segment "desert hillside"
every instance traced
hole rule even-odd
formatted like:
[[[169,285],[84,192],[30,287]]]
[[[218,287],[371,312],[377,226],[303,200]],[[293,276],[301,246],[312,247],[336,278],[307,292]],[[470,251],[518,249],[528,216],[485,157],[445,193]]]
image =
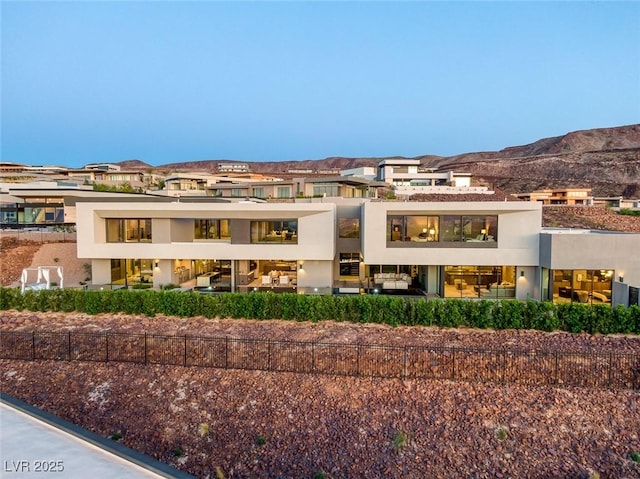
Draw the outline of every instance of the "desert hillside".
[[[633,459],[640,449],[639,391],[610,390],[438,380],[394,379],[120,363],[0,360],[1,391],[173,465],[200,478],[445,478],[640,478],[640,464]],[[146,318],[121,315],[99,315],[4,312],[0,320],[1,330],[118,331],[320,341],[337,343],[402,344],[497,348],[598,351],[638,351],[638,336],[596,336],[526,331],[487,331],[349,324],[329,322],[313,323],[165,317]]]
[[[510,146],[498,151],[472,152],[446,157],[430,154],[414,157],[420,160],[423,167],[445,169],[473,173],[478,182],[502,189],[508,193],[520,193],[542,188],[561,187],[591,187],[595,196],[624,196],[628,198],[640,197],[640,124],[577,131],[554,137],[541,139],[522,146]],[[292,169],[301,170],[328,171],[366,166],[376,166],[382,159],[395,157],[357,158],[331,157],[326,159],[276,162],[249,162],[252,171],[266,174],[281,175]],[[216,172],[219,164],[230,160],[187,161],[151,166],[139,160],[131,160],[120,163],[124,168],[155,169],[165,173],[173,171],[203,171]]]
[[[22,269],[26,267],[49,266],[63,266],[65,287],[77,287],[88,278],[88,272],[85,266],[86,260],[77,258],[77,247],[75,242],[57,243],[43,243],[32,240],[25,240],[19,239],[15,236],[8,236],[4,234],[0,239],[0,286],[19,286]],[[28,279],[34,282],[37,277],[35,272]],[[51,278],[54,282],[58,278]]]

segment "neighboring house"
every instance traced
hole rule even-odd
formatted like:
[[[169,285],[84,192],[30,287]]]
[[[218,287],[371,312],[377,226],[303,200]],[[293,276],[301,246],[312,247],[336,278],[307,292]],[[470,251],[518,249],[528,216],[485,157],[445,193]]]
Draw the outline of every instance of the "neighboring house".
[[[471,174],[448,171],[425,170],[420,168],[420,159],[384,159],[378,165],[377,179],[388,184],[392,188],[395,195],[399,197],[408,197],[414,194],[492,194],[493,192],[486,187],[480,186],[471,186]]]
[[[129,286],[145,283],[156,287],[172,283],[214,291],[250,292],[256,290],[291,291],[308,294],[355,293],[407,294],[449,298],[492,299],[508,298],[597,303],[610,305],[627,304],[635,298],[633,285],[640,286],[640,256],[636,255],[640,234],[594,232],[590,231],[545,230],[541,226],[542,205],[530,202],[410,202],[328,197],[280,203],[220,200],[120,203],[90,201],[77,203],[78,256],[92,262],[93,283]]]
[[[114,164],[110,163],[91,163],[93,164],[88,164],[84,166],[84,169],[94,169],[104,171],[121,171],[121,166],[119,165]]]
[[[205,173],[178,173],[167,176],[165,179],[165,183],[164,192],[169,196],[197,195],[202,196],[208,195],[208,188],[217,182],[215,176]]]
[[[270,181],[257,181],[238,183],[234,182],[213,184],[208,188],[212,196],[228,198],[239,197],[250,197],[276,200],[291,199],[297,197],[334,197],[357,198],[376,198],[378,188],[387,186],[378,182],[355,177],[327,176],[325,177],[293,178],[288,180]]]
[[[377,198],[379,189],[388,186],[384,183],[354,176],[332,176],[328,177],[318,177],[301,179],[303,197],[332,197],[355,198]]]
[[[544,205],[592,205],[595,201],[590,188],[561,188],[557,189],[550,189],[538,190],[528,193],[514,194],[513,196],[525,201],[539,202]]]
[[[593,206],[602,206],[614,209],[614,210],[625,209],[640,209],[640,199],[626,199],[621,196],[614,197],[594,197]]]
[[[227,198],[240,198],[251,197],[263,199],[268,199],[272,198],[281,199],[289,199],[297,195],[300,190],[298,182],[294,180],[281,180],[279,181],[250,181],[234,182],[228,181],[222,182],[218,182],[209,186],[209,192],[210,196]]]
[[[340,175],[342,176],[363,178],[371,180],[375,180],[377,176],[377,171],[375,167],[360,167],[356,168],[342,170],[340,171]]]
[[[223,173],[245,173],[250,172],[250,166],[246,163],[218,163],[217,168],[218,172]]]
[[[25,173],[47,175],[66,175],[68,168],[66,167],[54,165],[27,165],[11,162],[0,162],[0,173]]]
[[[144,201],[152,202],[160,200],[155,197],[141,194],[129,193],[94,191],[92,186],[73,184],[69,182],[59,182],[44,181],[40,182],[10,184],[0,182],[0,228],[16,229],[69,226],[76,226],[76,202],[81,201],[125,201],[129,202]]]

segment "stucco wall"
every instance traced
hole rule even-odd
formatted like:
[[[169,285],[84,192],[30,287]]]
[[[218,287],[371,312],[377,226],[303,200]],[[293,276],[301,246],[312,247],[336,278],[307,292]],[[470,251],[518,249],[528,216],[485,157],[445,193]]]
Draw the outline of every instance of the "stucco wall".
[[[171,203],[166,204],[104,203],[86,203],[78,205],[78,255],[82,258],[135,258],[158,259],[192,258],[225,259],[272,259],[295,260],[302,259],[333,260],[335,255],[335,205],[330,203],[296,204],[221,203],[203,204]],[[190,237],[187,233],[182,234],[174,231],[181,226],[193,231],[193,222],[183,222],[184,218],[218,218],[267,220],[285,218],[298,218],[298,244],[231,244],[227,242],[212,242],[172,241],[172,238]],[[153,243],[106,243],[105,218],[153,218]]]
[[[379,202],[365,204],[361,228],[364,232],[363,248],[364,260],[366,264],[482,265],[497,265],[534,266],[538,265],[539,234],[541,227],[541,206],[534,203],[516,202],[475,202],[425,203]],[[388,215],[407,215],[409,214],[440,215],[450,214],[483,215],[498,215],[498,237],[497,248],[457,247],[447,248],[441,243],[436,247],[430,247],[421,242],[412,247],[391,248],[386,245],[386,224]]]
[[[600,232],[575,233],[568,232],[564,233],[541,233],[543,250],[541,254],[541,266],[551,269],[613,269],[615,279],[622,275],[625,283],[635,286],[640,286],[640,234],[626,233]]]
[[[309,290],[307,292],[313,292],[314,288],[322,289],[331,288],[333,277],[332,273],[333,261],[306,260],[301,262],[301,266],[299,266],[297,277],[297,285],[299,290]]]

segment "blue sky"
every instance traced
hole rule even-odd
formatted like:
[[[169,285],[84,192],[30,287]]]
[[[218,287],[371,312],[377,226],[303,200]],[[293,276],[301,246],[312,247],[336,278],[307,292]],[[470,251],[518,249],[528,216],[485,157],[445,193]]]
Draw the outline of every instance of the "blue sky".
[[[114,162],[137,158],[153,165],[208,159],[259,161],[318,159],[331,156],[451,155],[473,151],[497,150],[576,130],[640,123],[640,2],[53,2],[1,1],[1,161],[78,166],[93,162]]]

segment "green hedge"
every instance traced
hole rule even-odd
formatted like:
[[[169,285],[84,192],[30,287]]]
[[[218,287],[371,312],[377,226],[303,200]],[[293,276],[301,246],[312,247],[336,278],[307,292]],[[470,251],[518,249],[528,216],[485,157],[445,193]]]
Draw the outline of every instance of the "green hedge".
[[[572,303],[555,304],[547,302],[508,300],[495,301],[485,300],[472,301],[456,299],[434,300],[378,295],[328,296],[312,296],[292,294],[254,293],[245,294],[233,293],[209,295],[167,290],[160,291],[148,290],[87,291],[68,289],[21,292],[13,288],[0,288],[0,310],[20,310],[66,312],[76,311],[90,314],[111,313],[142,314],[148,316],[159,314],[184,317],[196,316],[242,318],[266,320],[277,319],[304,321],[332,320],[359,323],[379,323],[393,325],[419,325],[432,326],[507,329],[533,329],[545,331],[563,330],[576,333],[583,332],[594,334],[631,333],[640,334],[640,307],[634,306],[628,308]]]

